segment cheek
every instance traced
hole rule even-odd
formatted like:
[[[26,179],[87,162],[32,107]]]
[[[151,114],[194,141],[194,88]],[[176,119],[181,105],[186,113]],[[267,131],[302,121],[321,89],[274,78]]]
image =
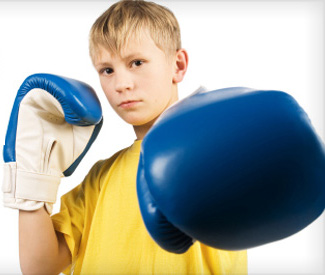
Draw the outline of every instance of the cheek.
[[[103,91],[107,98],[108,98],[110,93],[109,90],[110,92],[110,87],[108,82],[103,78],[100,78],[100,83]]]
[[[104,82],[102,78],[98,79],[100,80],[101,87],[103,91],[105,94],[106,96],[106,88],[107,90],[106,86],[107,86],[105,82],[105,80]]]
[[[115,109],[115,105],[116,105],[114,100],[114,96],[113,98],[112,93],[108,92],[105,92],[105,97],[106,95],[107,100],[112,108]]]
[[[150,84],[151,86],[156,88],[159,92],[164,94],[166,94],[162,92],[167,90],[165,89],[170,89],[172,85],[173,81],[173,75],[171,71],[170,67],[166,66],[162,66],[157,70],[151,72],[151,77],[147,77],[147,82],[149,78]]]
[[[113,101],[114,99],[112,95],[113,95],[111,88],[108,82],[101,79],[100,78],[100,83],[103,91],[110,105],[113,106]]]

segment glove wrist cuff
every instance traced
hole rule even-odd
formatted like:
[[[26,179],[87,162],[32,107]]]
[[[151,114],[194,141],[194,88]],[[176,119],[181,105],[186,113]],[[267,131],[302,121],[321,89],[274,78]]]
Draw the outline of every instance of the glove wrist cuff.
[[[28,200],[44,202],[55,203],[59,184],[61,179],[59,176],[49,175],[29,172],[17,169],[15,161],[9,163],[5,163],[4,168],[4,179],[2,189],[6,198],[11,198]]]

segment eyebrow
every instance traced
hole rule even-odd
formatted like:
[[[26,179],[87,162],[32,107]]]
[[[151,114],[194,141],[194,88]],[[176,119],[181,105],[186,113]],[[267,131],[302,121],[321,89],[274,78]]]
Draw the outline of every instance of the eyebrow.
[[[143,56],[143,53],[137,52],[133,52],[135,53],[132,53],[124,57],[120,57],[123,59],[121,60],[126,60],[131,59],[137,56]]]
[[[139,52],[133,52],[135,53],[131,53],[128,55],[120,58],[125,61],[126,60],[132,59],[133,58],[137,56],[143,56],[143,53]],[[111,63],[107,62],[101,62],[97,64],[95,64],[95,67],[111,67],[112,65]]]
[[[111,67],[112,65],[110,63],[106,62],[101,62],[96,64],[95,63],[95,67]]]

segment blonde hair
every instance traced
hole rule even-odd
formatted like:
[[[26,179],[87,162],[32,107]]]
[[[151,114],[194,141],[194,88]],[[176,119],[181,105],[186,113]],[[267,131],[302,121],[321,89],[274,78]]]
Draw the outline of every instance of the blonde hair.
[[[123,0],[114,4],[97,19],[90,30],[89,45],[89,51],[93,62],[96,55],[98,55],[100,46],[105,48],[114,54],[119,54],[132,34],[136,38],[140,36],[140,32],[146,27],[157,47],[164,51],[167,56],[174,53],[181,48],[180,28],[177,20],[172,12],[167,8],[154,3],[141,0]]]

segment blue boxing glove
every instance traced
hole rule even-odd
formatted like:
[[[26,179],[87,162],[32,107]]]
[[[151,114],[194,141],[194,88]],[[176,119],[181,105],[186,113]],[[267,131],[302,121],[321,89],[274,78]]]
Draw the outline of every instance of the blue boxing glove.
[[[71,175],[96,138],[102,126],[102,112],[100,103],[94,90],[87,84],[76,80],[49,74],[34,74],[25,80],[18,91],[13,107],[9,123],[3,152],[4,162],[4,178],[2,188],[4,195],[4,206],[29,211],[38,209],[44,206],[51,215],[53,204],[55,203],[59,184],[62,177]]]
[[[140,208],[144,222],[151,236],[162,248],[175,253],[184,253],[196,239],[209,246],[226,250],[243,250],[285,238],[301,230],[311,223],[323,212],[325,205],[325,151],[323,143],[315,132],[307,115],[294,99],[288,94],[278,91],[259,91],[246,88],[229,88],[196,94],[177,103],[164,112],[146,135],[142,143],[137,179],[137,191]]]

